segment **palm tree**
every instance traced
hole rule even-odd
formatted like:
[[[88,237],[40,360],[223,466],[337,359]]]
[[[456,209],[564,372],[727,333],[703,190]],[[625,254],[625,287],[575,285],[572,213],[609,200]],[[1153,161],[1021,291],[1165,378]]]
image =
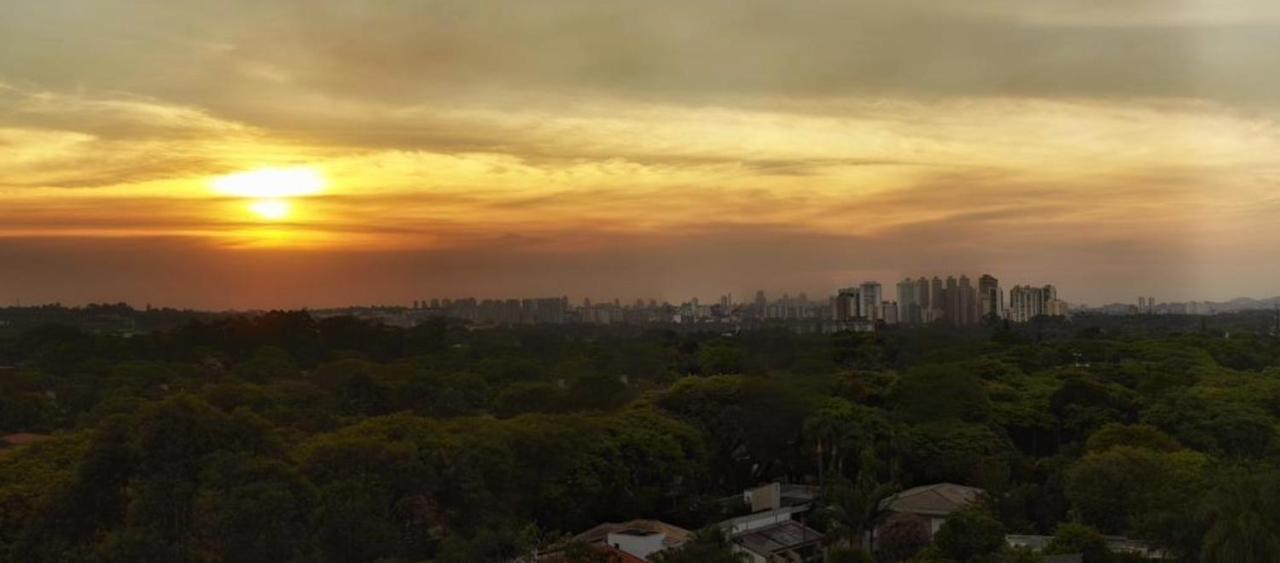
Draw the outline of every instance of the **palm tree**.
[[[851,547],[862,547],[862,539],[866,532],[874,523],[880,501],[893,493],[894,487],[876,482],[868,471],[864,471],[856,483],[842,482],[832,488],[827,505],[822,511],[830,518],[833,525],[828,538],[832,543],[843,543]]]

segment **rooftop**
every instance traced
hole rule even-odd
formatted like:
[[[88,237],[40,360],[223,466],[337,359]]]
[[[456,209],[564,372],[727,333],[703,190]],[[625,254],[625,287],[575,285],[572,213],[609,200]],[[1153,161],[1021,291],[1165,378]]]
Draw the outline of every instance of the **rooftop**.
[[[0,448],[6,445],[11,446],[17,446],[31,444],[51,439],[53,437],[45,434],[25,433],[15,433],[7,435],[0,436]]]
[[[776,525],[752,530],[733,537],[733,541],[758,554],[767,556],[775,553],[796,549],[820,542],[823,538],[822,534],[795,521],[787,521]]]
[[[593,546],[594,552],[603,556],[603,563],[644,563],[644,560],[610,546],[604,545]],[[570,558],[563,553],[555,553],[538,558],[538,563],[570,563]]]
[[[946,516],[973,503],[985,492],[981,489],[949,483],[941,483],[932,485],[917,487],[903,491],[885,499],[880,504],[880,510],[935,516]]]
[[[592,544],[605,542],[609,534],[622,534],[640,536],[658,534],[664,534],[663,545],[667,547],[676,547],[686,542],[693,536],[692,532],[676,526],[655,520],[633,520],[625,523],[606,523],[598,525],[577,535],[572,539],[585,543]]]

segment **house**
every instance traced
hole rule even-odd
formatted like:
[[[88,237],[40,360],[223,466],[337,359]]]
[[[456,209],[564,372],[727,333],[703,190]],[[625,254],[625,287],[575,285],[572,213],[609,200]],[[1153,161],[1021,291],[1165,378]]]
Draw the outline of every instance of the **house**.
[[[645,563],[645,559],[639,558],[613,547],[605,545],[596,545],[591,547],[592,551],[596,554],[601,556],[599,560],[603,563]],[[555,553],[537,558],[538,563],[570,563],[571,560],[569,556],[563,553]]]
[[[803,507],[807,509],[821,491],[818,487],[793,484],[783,484],[775,482],[742,492],[742,500],[753,512],[780,507]]]
[[[753,529],[776,525],[794,519],[793,516],[809,511],[818,492],[816,488],[797,485],[784,485],[776,482],[745,491],[740,496],[742,502],[751,513],[723,521],[718,525],[730,535],[739,534]],[[737,502],[739,497],[735,495],[720,502]]]
[[[1171,554],[1166,551],[1145,542],[1121,536],[1104,536],[1108,549],[1115,553],[1130,554],[1149,559],[1163,559],[1170,558]],[[1005,537],[1007,544],[1012,547],[1024,548],[1039,552],[1045,549],[1053,540],[1053,536],[1035,535],[1020,535],[1012,534]],[[1050,556],[1046,556],[1048,562]]]
[[[689,541],[693,537],[693,533],[677,526],[654,520],[633,520],[625,523],[605,523],[594,527],[573,537],[572,541],[594,546],[604,546],[643,561],[647,561],[651,555],[663,550],[680,546]]]
[[[898,493],[883,500],[879,505],[880,511],[885,514],[908,514],[922,517],[928,524],[930,538],[938,531],[949,515],[976,502],[985,492],[981,489],[948,483],[942,483],[912,488]]]
[[[3,436],[0,436],[0,460],[12,453],[13,448],[20,446],[32,444],[52,439],[50,435],[29,433],[16,433]]]
[[[747,554],[751,563],[817,563],[823,561],[824,553],[822,545],[823,535],[794,520],[788,520],[781,523],[748,531],[732,536],[731,540],[737,552]]]
[[[810,510],[817,493],[815,488],[773,483],[743,492],[742,498],[746,505],[750,507],[751,513],[721,522],[719,526],[728,534],[735,551],[746,554],[753,563],[800,563],[819,562],[823,559],[822,534],[809,528],[794,518]]]
[[[26,433],[24,432],[0,436],[0,448],[7,447],[13,447],[32,444],[52,439],[52,436],[45,434]]]

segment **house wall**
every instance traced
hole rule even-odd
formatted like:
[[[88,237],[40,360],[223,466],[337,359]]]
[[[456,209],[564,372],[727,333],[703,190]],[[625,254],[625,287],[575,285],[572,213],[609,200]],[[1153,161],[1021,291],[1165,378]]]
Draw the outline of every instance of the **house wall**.
[[[745,561],[748,563],[768,563],[766,558],[758,554],[739,545],[733,545],[733,550],[735,553],[746,554],[747,558]]]
[[[792,519],[792,515],[807,510],[809,506],[789,507],[739,517],[719,524],[729,531],[730,535],[735,535],[747,531],[786,522]]]
[[[945,518],[929,517],[930,533],[930,538],[937,534],[937,533],[945,522]]]
[[[608,544],[624,552],[642,559],[648,559],[650,555],[662,550],[664,546],[665,534],[658,533],[640,536],[636,535],[609,533],[606,540]]]

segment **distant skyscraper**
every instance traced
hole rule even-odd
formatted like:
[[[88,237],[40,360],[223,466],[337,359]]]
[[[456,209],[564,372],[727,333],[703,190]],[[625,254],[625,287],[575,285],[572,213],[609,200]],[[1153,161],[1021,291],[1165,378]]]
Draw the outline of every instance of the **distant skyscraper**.
[[[950,324],[957,327],[960,323],[960,310],[959,283],[956,277],[952,276],[947,277],[943,291],[942,305],[943,317]]]
[[[961,274],[958,285],[957,302],[956,306],[958,315],[953,322],[958,326],[968,326],[976,324],[978,319],[979,302],[977,289],[972,284],[970,278]]]
[[[980,302],[979,319],[994,318],[999,318],[1003,316],[1004,308],[1004,294],[999,285],[998,279],[988,274],[980,276],[978,289]]]
[[[847,322],[862,316],[861,311],[861,292],[859,288],[852,287],[840,289],[834,301],[832,314],[834,319],[839,322]]]
[[[914,280],[907,278],[897,284],[898,310],[898,321],[905,324],[917,325],[922,322],[922,297],[919,286]],[[927,291],[927,281],[923,288]]]
[[[1027,322],[1036,317],[1045,313],[1044,290],[1030,286],[1015,286],[1010,290],[1009,311],[1009,320],[1016,322]]]
[[[861,285],[861,316],[870,320],[879,320],[883,317],[880,311],[882,303],[882,287],[880,283],[872,281],[868,281]]]
[[[898,324],[900,323],[898,302],[885,301],[880,304],[880,309],[882,316],[882,320],[885,324],[892,325]]]
[[[929,315],[925,322],[934,322],[945,318],[946,300],[946,292],[944,283],[940,277],[934,276],[930,282],[930,304]]]
[[[1035,287],[1029,286],[1016,286],[1010,290],[1007,318],[1015,322],[1027,322],[1038,316],[1065,316],[1069,314],[1069,308],[1066,302],[1060,300],[1055,286],[1051,285],[1040,287]]]

